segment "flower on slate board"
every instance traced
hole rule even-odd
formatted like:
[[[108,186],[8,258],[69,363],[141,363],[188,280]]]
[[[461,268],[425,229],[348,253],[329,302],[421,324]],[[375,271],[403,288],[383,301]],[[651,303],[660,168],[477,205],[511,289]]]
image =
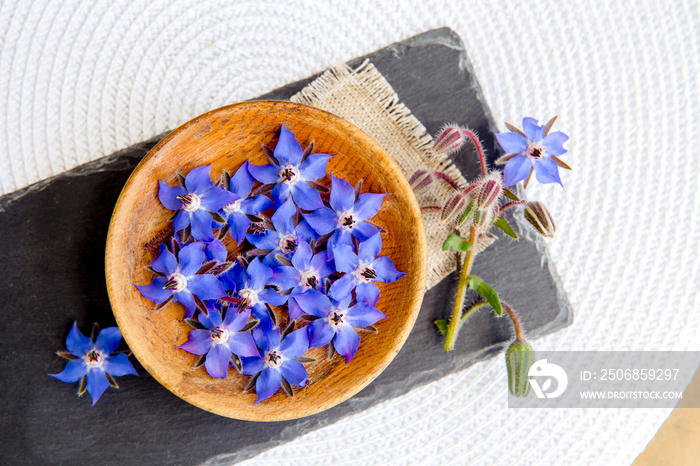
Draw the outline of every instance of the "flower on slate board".
[[[171,297],[176,302],[183,304],[186,308],[185,319],[190,318],[194,313],[196,305],[193,294],[203,301],[220,298],[227,294],[216,276],[209,274],[196,274],[205,260],[205,254],[202,249],[204,243],[197,242],[184,245],[178,253],[177,259],[165,246],[161,245],[159,256],[151,262],[151,266],[154,271],[163,275],[154,278],[151,284],[142,286],[135,285],[144,297],[156,303],[163,303]]]
[[[229,362],[232,354],[249,357],[260,356],[255,343],[248,329],[243,330],[248,322],[250,315],[250,310],[245,310],[238,312],[230,307],[223,320],[220,311],[214,309],[210,310],[208,316],[203,313],[199,313],[198,320],[206,329],[195,329],[191,331],[186,342],[177,347],[193,354],[200,355],[206,355],[205,366],[206,370],[212,377],[221,378],[226,378]]]
[[[291,290],[289,297],[289,316],[291,320],[297,319],[303,312],[298,306],[292,303],[296,296],[315,289],[319,286],[323,287],[324,279],[335,271],[332,261],[328,259],[327,251],[322,251],[314,255],[308,243],[302,241],[292,256],[291,261],[292,266],[283,266],[273,269],[272,284],[279,286],[283,290]]]
[[[319,193],[309,185],[307,181],[314,181],[325,176],[327,163],[331,156],[318,153],[309,155],[302,162],[303,152],[293,133],[282,126],[278,142],[274,150],[273,154],[278,164],[273,163],[265,165],[249,165],[249,170],[253,177],[264,184],[276,184],[271,193],[273,199],[278,206],[291,196],[297,206],[302,209],[313,210],[323,206]]]
[[[297,209],[291,199],[287,199],[277,210],[270,219],[275,229],[273,230],[269,229],[262,233],[247,234],[246,239],[257,248],[270,251],[262,261],[269,266],[274,266],[281,265],[275,256],[280,255],[290,258],[298,246],[301,241],[299,233],[295,229],[293,222]]]
[[[303,311],[318,318],[309,324],[308,329],[309,347],[320,347],[332,343],[336,351],[344,357],[347,363],[353,358],[360,344],[360,336],[353,327],[365,327],[371,325],[387,316],[372,306],[361,302],[349,307],[351,300],[349,296],[340,301],[332,300],[318,291],[310,291],[296,298]]]
[[[306,327],[289,333],[282,341],[278,328],[266,331],[257,326],[253,331],[253,337],[262,356],[246,357],[241,357],[242,369],[242,374],[254,376],[259,374],[255,383],[257,398],[256,404],[270,397],[280,388],[284,380],[289,384],[301,387],[305,385],[307,378],[307,373],[303,364],[295,359],[302,357],[308,349],[309,345]]]
[[[394,282],[406,273],[397,271],[391,259],[385,256],[377,257],[381,249],[382,244],[380,232],[365,241],[359,244],[357,256],[348,245],[339,245],[335,252],[334,257],[337,272],[345,272],[345,275],[331,285],[329,296],[336,301],[340,301],[346,298],[356,288],[357,300],[374,305],[377,301],[379,294],[379,290],[374,281],[385,282]]]
[[[287,296],[282,296],[274,290],[266,287],[270,283],[273,273],[272,269],[263,263],[257,257],[250,262],[246,270],[237,263],[230,269],[221,275],[221,280],[226,290],[235,291],[239,301],[238,308],[240,312],[250,307],[253,314],[260,322],[258,327],[268,330],[274,326],[273,322],[267,309],[266,304],[281,306],[287,301]]]
[[[571,168],[557,157],[567,152],[563,147],[563,143],[569,139],[567,135],[559,131],[550,133],[549,130],[554,122],[554,118],[546,125],[540,126],[535,118],[525,117],[523,121],[523,132],[512,126],[508,126],[514,131],[496,134],[500,146],[509,154],[501,158],[495,163],[500,164],[505,163],[504,176],[504,186],[513,186],[520,181],[528,179],[534,169],[537,180],[541,183],[561,183],[558,170],[558,166],[569,169]]]
[[[230,181],[228,189],[239,197],[237,200],[224,206],[219,212],[223,219],[226,220],[228,227],[228,232],[231,236],[240,245],[245,238],[251,222],[247,215],[256,215],[266,210],[275,207],[269,198],[262,194],[249,198],[254,183],[254,179],[249,171],[249,163],[247,160],[233,176]]]
[[[309,224],[320,236],[333,232],[329,240],[329,249],[332,258],[333,249],[340,244],[352,245],[351,237],[355,236],[359,241],[364,241],[378,232],[378,228],[364,221],[375,216],[382,204],[385,194],[368,193],[360,194],[355,202],[355,190],[350,183],[343,179],[334,177],[331,173],[332,183],[329,201],[331,208],[322,207],[310,213],[304,214],[304,217]]]
[[[185,178],[185,187],[179,186],[170,186],[159,180],[159,198],[161,202],[167,209],[179,211],[173,220],[173,225],[176,232],[184,229],[189,225],[191,229],[191,235],[196,239],[202,241],[213,241],[214,237],[212,229],[212,217],[211,213],[215,213],[224,206],[239,200],[237,195],[213,184],[210,177],[211,164],[195,168],[190,171]]]
[[[101,331],[94,342],[79,331],[75,322],[66,340],[66,347],[68,351],[76,359],[71,359],[61,373],[48,375],[64,382],[71,383],[86,377],[86,388],[92,399],[93,406],[111,383],[116,387],[116,383],[108,378],[107,373],[110,377],[117,377],[127,375],[138,375],[125,353],[111,354],[120,346],[121,334],[117,327],[106,328]],[[81,384],[81,395],[83,388]]]

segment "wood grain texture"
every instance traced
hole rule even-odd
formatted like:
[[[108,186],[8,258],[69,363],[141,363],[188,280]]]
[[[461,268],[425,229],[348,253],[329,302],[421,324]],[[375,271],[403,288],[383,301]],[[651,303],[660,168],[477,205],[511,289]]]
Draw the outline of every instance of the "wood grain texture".
[[[140,362],[161,384],[186,401],[210,412],[237,419],[261,421],[279,421],[307,416],[327,409],[353,396],[378,376],[396,355],[408,336],[417,316],[425,289],[427,259],[424,227],[419,207],[407,182],[394,162],[370,137],[348,122],[321,110],[288,102],[258,101],[225,106],[197,117],[174,131],[153,148],[133,172],[120,195],[110,224],[105,259],[107,289],[116,320],[128,345]],[[311,356],[320,358],[307,366],[310,384],[291,399],[280,391],[255,407],[256,393],[241,393],[248,378],[231,369],[225,380],[211,378],[203,368],[192,368],[198,357],[174,347],[186,341],[190,327],[182,322],[184,308],[174,302],[155,312],[153,303],[143,298],[134,285],[151,283],[152,274],[144,268],[154,258],[143,245],[166,227],[173,212],[164,208],[157,199],[158,180],[175,185],[177,172],[185,174],[199,165],[212,164],[212,176],[215,180],[225,171],[234,172],[248,159],[255,164],[268,163],[260,149],[262,143],[274,148],[282,124],[294,133],[303,147],[315,140],[315,152],[332,154],[327,170],[353,184],[363,178],[363,192],[390,193],[373,222],[383,229],[383,255],[390,257],[398,269],[408,273],[397,282],[379,285],[381,296],[377,307],[389,317],[377,323],[379,334],[364,334],[356,357],[348,364],[337,355],[331,362],[322,357],[325,349],[315,349]]]

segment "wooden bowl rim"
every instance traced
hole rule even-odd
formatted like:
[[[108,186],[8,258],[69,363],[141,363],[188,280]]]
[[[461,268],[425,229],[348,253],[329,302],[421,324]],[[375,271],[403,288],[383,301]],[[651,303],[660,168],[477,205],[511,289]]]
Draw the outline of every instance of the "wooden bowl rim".
[[[235,419],[264,422],[282,421],[304,417],[321,412],[347,400],[362,390],[381,374],[399,352],[411,332],[418,315],[425,290],[427,275],[427,240],[420,207],[407,180],[398,166],[379,144],[363,131],[351,123],[329,112],[313,107],[286,101],[264,100],[256,100],[227,105],[211,110],[192,119],[172,131],[154,146],[138,164],[125,184],[116,203],[110,222],[106,243],[105,256],[105,272],[108,295],[115,319],[127,344],[142,365],[161,385],[186,402],[212,413]],[[321,114],[337,125],[350,132],[369,146],[387,168],[395,174],[395,181],[408,196],[409,203],[408,208],[417,223],[416,228],[418,233],[416,263],[420,286],[412,292],[418,295],[415,304],[403,318],[408,323],[402,327],[400,333],[393,338],[393,344],[388,347],[377,363],[360,378],[354,380],[351,385],[352,388],[341,396],[321,399],[315,407],[299,416],[289,412],[275,416],[260,417],[243,415],[235,409],[220,409],[221,405],[212,405],[200,402],[172,385],[147,363],[149,359],[148,354],[141,354],[141,348],[131,342],[132,334],[122,315],[122,310],[115,306],[115,292],[111,291],[117,281],[111,271],[112,257],[118,249],[114,237],[114,227],[120,214],[127,207],[122,206],[122,201],[126,193],[149,161],[179,133],[212,117],[221,114],[228,114],[258,106],[266,107],[272,111],[286,112],[292,109],[304,108],[308,112]]]

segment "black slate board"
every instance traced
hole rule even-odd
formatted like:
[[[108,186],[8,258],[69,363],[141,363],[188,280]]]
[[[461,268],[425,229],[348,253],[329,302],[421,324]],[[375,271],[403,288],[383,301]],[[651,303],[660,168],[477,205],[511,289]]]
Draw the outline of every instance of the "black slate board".
[[[123,185],[136,164],[160,138],[156,138],[0,198],[0,236],[3,240],[0,258],[3,270],[0,291],[3,309],[0,315],[2,417],[0,423],[0,464],[168,464],[227,463],[248,458],[266,449],[443,376],[498,353],[512,336],[509,323],[486,312],[475,315],[461,333],[456,351],[448,354],[442,350],[442,340],[430,322],[448,314],[455,281],[454,274],[426,294],[420,316],[404,348],[383,374],[360,394],[330,410],[302,420],[274,423],[254,423],[223,418],[191,406],[162,387],[132,358],[141,377],[121,377],[119,392],[109,388],[95,407],[90,407],[90,397],[76,398],[77,385],[67,385],[45,375],[61,371],[65,363],[53,353],[61,348],[74,319],[85,332],[95,320],[103,327],[114,325],[104,282],[104,248],[110,215]],[[489,161],[498,156],[493,133],[495,127],[459,37],[448,29],[437,29],[386,47],[350,63],[355,66],[368,57],[396,90],[400,98],[433,135],[446,122],[456,122],[477,130],[483,139]],[[500,240],[476,258],[475,271],[493,285],[520,313],[525,329],[532,338],[566,327],[572,320],[571,309],[541,243],[525,237],[518,241]],[[471,149],[464,149],[454,160],[469,180],[478,174],[478,162]],[[268,99],[287,99],[311,81],[313,77],[261,96]]]

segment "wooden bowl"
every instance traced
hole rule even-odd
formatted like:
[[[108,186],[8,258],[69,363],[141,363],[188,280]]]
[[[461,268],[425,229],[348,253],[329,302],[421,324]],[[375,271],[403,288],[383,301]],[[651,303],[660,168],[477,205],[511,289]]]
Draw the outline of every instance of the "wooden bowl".
[[[189,403],[211,412],[236,419],[262,421],[280,421],[312,415],[346,400],[364,388],[383,371],[399,351],[409,334],[419,311],[426,284],[426,239],[420,209],[409,185],[399,168],[380,146],[357,127],[338,117],[316,108],[287,102],[257,101],[226,106],[206,113],[177,128],[153,148],[135,169],[119,197],[111,220],[106,247],[106,282],[114,315],[125,340],[143,367],[166,388]],[[154,275],[144,268],[156,257],[143,246],[168,226],[172,212],[163,207],[158,199],[158,179],[173,186],[178,172],[185,174],[199,165],[212,164],[212,178],[216,180],[224,170],[234,173],[248,158],[254,164],[268,163],[260,148],[262,143],[274,148],[282,124],[293,132],[303,147],[314,140],[316,152],[337,155],[329,160],[328,170],[354,184],[363,178],[363,192],[388,193],[379,214],[371,220],[383,229],[383,255],[389,256],[398,269],[408,274],[393,283],[378,283],[381,293],[377,307],[389,317],[377,322],[378,333],[364,333],[357,355],[347,365],[339,355],[327,360],[325,347],[312,350],[317,362],[307,364],[309,386],[295,390],[295,398],[290,398],[281,391],[255,406],[255,392],[242,393],[248,378],[231,368],[226,379],[211,378],[203,367],[193,369],[198,357],[174,347],[186,341],[191,327],[182,322],[184,306],[172,302],[156,312],[152,302],[144,298],[134,286],[150,283]]]

